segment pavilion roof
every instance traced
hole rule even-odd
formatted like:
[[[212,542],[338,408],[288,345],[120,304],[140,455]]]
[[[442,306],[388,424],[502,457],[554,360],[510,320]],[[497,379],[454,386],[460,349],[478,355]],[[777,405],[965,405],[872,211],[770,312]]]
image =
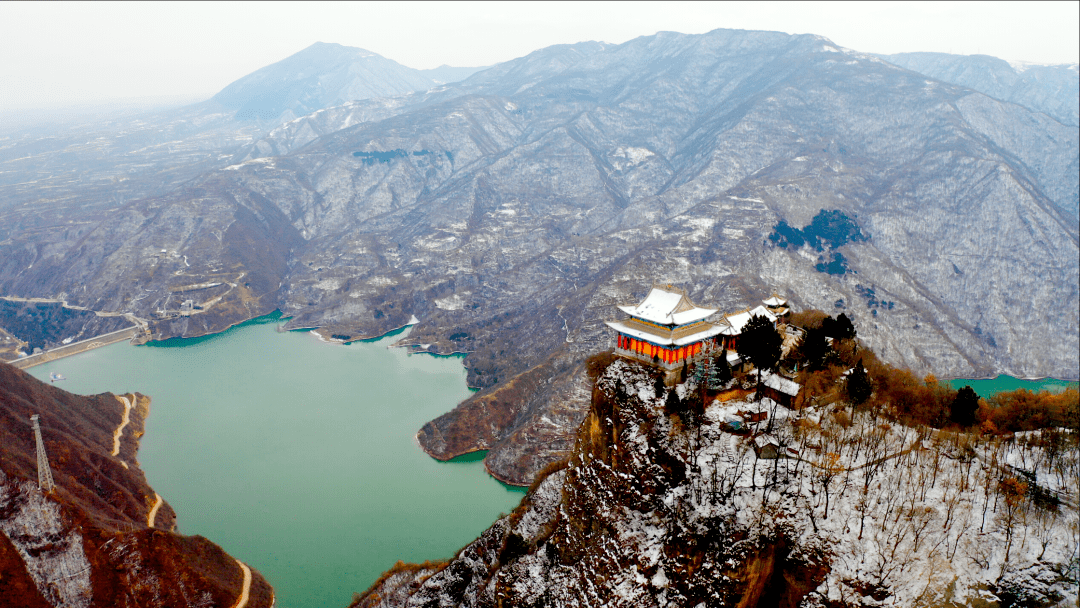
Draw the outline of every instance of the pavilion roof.
[[[753,316],[764,316],[774,323],[777,319],[776,315],[763,306],[760,305],[754,308],[735,313],[725,315],[725,319],[731,328],[731,333],[724,332],[728,335],[740,335],[745,326]]]
[[[666,288],[654,287],[644,300],[636,306],[617,306],[620,310],[632,316],[652,322],[664,325],[682,325],[699,321],[717,312],[718,309],[701,308],[692,303],[683,291],[670,287]]]
[[[774,293],[769,299],[763,300],[763,304],[769,307],[779,307],[786,306],[787,302],[785,299],[781,298]]]

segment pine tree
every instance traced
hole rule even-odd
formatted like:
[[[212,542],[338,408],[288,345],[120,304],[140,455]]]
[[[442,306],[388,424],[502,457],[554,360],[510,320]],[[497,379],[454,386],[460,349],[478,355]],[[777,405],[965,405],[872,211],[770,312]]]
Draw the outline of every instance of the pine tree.
[[[852,322],[848,316],[844,313],[840,313],[836,318],[835,329],[835,334],[832,336],[836,339],[843,340],[855,339],[856,335],[856,331]]]
[[[783,339],[772,323],[767,317],[755,315],[751,317],[743,329],[740,339],[740,353],[747,357],[758,371],[758,383],[760,388],[762,370],[775,370],[779,362],[782,350]]]
[[[979,405],[979,397],[970,386],[965,386],[958,391],[954,399],[950,409],[950,419],[957,424],[963,427],[969,427],[976,422],[976,415]]]
[[[806,330],[803,337],[798,346],[798,351],[806,365],[812,369],[820,369],[830,348],[826,340],[826,336],[825,331],[821,328],[812,328]]]
[[[714,366],[717,388],[719,388],[727,384],[732,379],[732,371],[727,356],[726,346],[714,360]]]
[[[715,375],[715,371],[712,359],[706,356],[698,365],[698,386],[712,389]]]
[[[870,382],[866,371],[860,359],[856,365],[851,371],[847,379],[845,387],[849,401],[854,405],[859,405],[865,402],[870,396],[872,392],[872,386]]]
[[[676,390],[671,390],[667,395],[664,406],[664,410],[669,416],[671,415],[680,413],[682,409],[682,403],[678,395]]]

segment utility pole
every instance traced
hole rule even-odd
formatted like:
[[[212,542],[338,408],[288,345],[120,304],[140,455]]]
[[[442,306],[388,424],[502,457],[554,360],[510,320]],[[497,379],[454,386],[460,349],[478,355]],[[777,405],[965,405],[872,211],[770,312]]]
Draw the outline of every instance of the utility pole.
[[[31,418],[36,441],[36,448],[39,488],[49,494],[55,487],[44,446],[39,423],[39,416],[35,413]]]

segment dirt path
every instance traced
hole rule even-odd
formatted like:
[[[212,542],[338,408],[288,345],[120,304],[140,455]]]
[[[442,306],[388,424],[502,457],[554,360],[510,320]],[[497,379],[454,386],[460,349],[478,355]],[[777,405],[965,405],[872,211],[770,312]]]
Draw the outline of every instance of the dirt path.
[[[113,442],[112,456],[118,456],[120,448],[120,440],[124,429],[130,421],[130,414],[132,403],[127,397],[117,396],[117,398],[124,404],[124,411],[122,421],[119,427],[114,431]]]
[[[152,508],[148,515],[147,524],[149,528],[154,528],[155,524],[156,516],[159,509],[163,505],[163,500],[160,495],[155,492],[155,503]]]
[[[28,303],[59,303],[64,308],[83,311],[94,312],[96,316],[103,317],[112,317],[121,316],[125,318],[144,331],[148,328],[148,321],[139,317],[129,312],[95,311],[85,307],[69,304],[65,299],[45,298],[36,297],[28,298],[24,298],[12,296],[0,296],[0,299],[6,300],[11,302]]]
[[[243,572],[243,587],[239,598],[232,608],[245,608],[249,598],[250,587],[252,579],[251,571],[246,565],[238,560],[236,560]]]

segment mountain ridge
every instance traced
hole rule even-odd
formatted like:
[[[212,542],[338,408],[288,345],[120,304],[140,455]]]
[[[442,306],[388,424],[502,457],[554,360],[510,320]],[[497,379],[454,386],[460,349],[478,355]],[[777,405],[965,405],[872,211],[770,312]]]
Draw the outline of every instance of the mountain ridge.
[[[778,290],[798,307],[846,311],[887,361],[944,376],[1027,375],[1074,376],[1078,367],[1078,228],[1075,223],[1077,130],[1028,110],[837,46],[818,36],[717,30],[708,34],[644,37],[619,45],[585,43],[544,49],[408,100],[359,102],[302,119],[265,144],[278,156],[251,156],[162,197],[131,203],[96,226],[42,250],[13,242],[0,257],[0,289],[25,295],[65,294],[92,309],[131,310],[151,320],[157,337],[200,335],[278,308],[293,318],[290,327],[318,327],[327,336],[371,337],[419,318],[408,344],[432,353],[467,352],[468,384],[485,390],[421,431],[421,445],[438,458],[489,448],[487,465],[501,479],[525,485],[545,460],[558,458],[587,406],[572,376],[586,354],[611,341],[602,319],[655,281],[683,285],[696,301],[735,311]],[[838,210],[855,220],[870,240],[821,251],[772,245],[767,236],[780,221],[803,226],[823,210]],[[528,400],[500,386],[550,373]],[[838,275],[820,270],[840,259]]]

